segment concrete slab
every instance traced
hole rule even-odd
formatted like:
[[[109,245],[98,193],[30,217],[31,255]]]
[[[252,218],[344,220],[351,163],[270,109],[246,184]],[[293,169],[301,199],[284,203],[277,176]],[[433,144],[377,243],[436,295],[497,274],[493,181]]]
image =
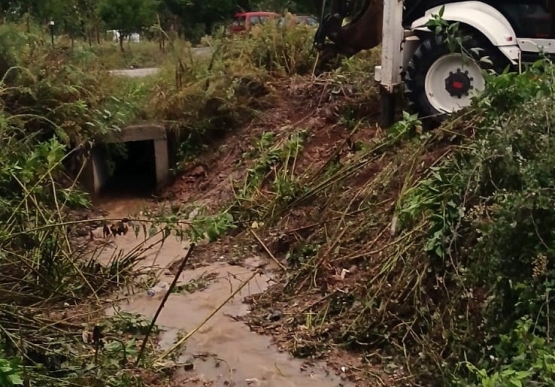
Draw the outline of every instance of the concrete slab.
[[[138,124],[123,128],[120,134],[111,138],[104,139],[101,143],[115,143],[139,141],[153,141],[154,145],[154,155],[156,175],[156,190],[163,188],[168,183],[169,174],[168,140],[166,126],[155,124]],[[91,151],[89,158],[81,176],[81,182],[92,195],[97,196],[108,181],[110,177],[108,173],[107,162],[108,158],[102,148],[94,146]]]

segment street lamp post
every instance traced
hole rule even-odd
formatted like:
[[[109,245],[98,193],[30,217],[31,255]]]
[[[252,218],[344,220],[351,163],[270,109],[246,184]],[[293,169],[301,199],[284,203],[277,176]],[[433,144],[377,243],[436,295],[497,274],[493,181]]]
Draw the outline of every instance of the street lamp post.
[[[50,32],[51,36],[51,42],[53,48],[54,46],[54,21],[51,20],[49,23]]]

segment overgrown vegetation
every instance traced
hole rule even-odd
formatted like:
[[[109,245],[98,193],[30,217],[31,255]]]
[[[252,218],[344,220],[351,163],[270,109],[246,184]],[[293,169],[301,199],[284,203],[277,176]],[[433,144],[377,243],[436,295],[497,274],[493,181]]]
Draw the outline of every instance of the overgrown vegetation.
[[[116,135],[120,125],[133,118],[145,92],[139,87],[105,75],[86,66],[77,66],[65,52],[45,46],[42,40],[32,35],[22,33],[10,25],[0,25],[0,49],[2,61],[0,91],[0,143],[3,150],[0,159],[1,222],[0,233],[0,264],[2,268],[2,298],[0,302],[0,380],[3,385],[68,385],[72,384],[121,386],[139,383],[140,376],[128,367],[138,354],[134,339],[109,324],[94,305],[100,306],[103,297],[129,281],[138,256],[136,252],[115,258],[107,264],[99,264],[98,253],[83,248],[83,242],[75,243],[75,232],[84,229],[88,235],[93,223],[80,224],[75,217],[75,211],[82,211],[90,205],[88,196],[77,190],[74,177],[82,171],[82,162],[91,141],[100,136]],[[145,357],[152,351],[152,346],[148,346]],[[90,325],[83,331],[83,323]]]
[[[77,44],[73,47],[52,47],[43,36],[26,33],[17,25],[5,24],[0,26],[1,77],[0,92],[1,111],[0,115],[2,154],[0,177],[1,203],[0,253],[3,297],[1,301],[0,380],[3,385],[67,385],[74,384],[120,386],[141,385],[145,375],[157,371],[150,356],[155,348],[151,341],[142,354],[139,348],[145,333],[145,323],[133,316],[118,313],[115,320],[102,317],[101,301],[103,297],[134,280],[134,267],[147,245],[122,256],[114,256],[109,262],[99,261],[99,252],[86,248],[86,241],[76,240],[77,236],[87,236],[103,222],[78,220],[74,215],[90,206],[89,197],[81,192],[75,179],[82,171],[84,159],[95,140],[117,135],[121,127],[138,119],[152,117],[173,122],[185,139],[181,149],[185,156],[198,152],[216,130],[233,131],[257,114],[265,105],[260,98],[270,94],[265,81],[300,71],[309,72],[309,57],[304,57],[311,32],[302,28],[291,31],[272,25],[253,40],[216,37],[211,43],[214,53],[207,58],[195,56],[184,41],[173,47],[160,77],[136,81],[108,75],[105,71],[118,62],[108,58],[128,55],[128,51],[119,54],[117,45],[89,47]],[[190,240],[204,239],[214,240],[235,227],[231,214],[206,215],[199,211],[199,218],[191,221],[186,235]],[[171,228],[181,228],[182,218],[155,220],[152,225],[160,224],[166,237]],[[201,280],[176,290],[192,292],[203,287]],[[152,237],[161,232],[156,227],[144,233]],[[272,42],[274,51],[264,46]],[[177,62],[170,59],[180,56]]]
[[[190,50],[173,66],[165,68],[162,77],[155,87],[151,100],[146,109],[153,118],[166,120],[181,141],[180,155],[184,158],[190,158],[232,131],[241,127],[275,102],[277,97],[273,91],[270,83],[288,76],[309,74],[315,57],[310,53],[312,28],[307,26],[288,28],[277,26],[274,22],[254,28],[250,36],[240,38],[217,36],[205,43],[212,49],[208,58],[196,55]]]
[[[391,132],[376,136],[375,142],[359,149],[345,147],[346,158],[333,154],[316,173],[307,178],[302,168],[289,177],[303,187],[292,200],[278,207],[278,189],[267,192],[275,176],[290,172],[291,162],[279,164],[257,184],[260,194],[252,212],[249,205],[234,210],[239,214],[249,214],[249,221],[265,225],[265,241],[275,256],[286,258],[290,265],[285,282],[252,301],[275,309],[277,302],[294,317],[281,325],[285,346],[298,356],[318,356],[337,346],[360,352],[369,370],[366,376],[381,384],[396,383],[493,386],[552,385],[552,319],[553,249],[552,176],[555,166],[551,156],[553,109],[553,64],[542,60],[521,74],[509,73],[487,77],[488,87],[471,109],[457,115],[433,132],[423,133],[417,117],[407,115]],[[262,318],[255,323],[262,326],[272,324]],[[298,302],[298,294],[303,294],[304,302]]]
[[[232,183],[234,197],[219,214],[199,209],[184,236],[215,241],[233,230],[239,239],[253,236],[273,257],[287,263],[284,281],[253,300],[264,318],[264,308],[284,308],[294,317],[279,323],[286,347],[297,356],[319,356],[336,346],[360,353],[364,365],[357,365],[366,379],[386,384],[490,386],[553,385],[552,301],[555,206],[553,199],[555,157],[551,155],[555,67],[546,60],[520,74],[488,75],[488,88],[470,109],[453,117],[433,132],[422,133],[419,118],[408,115],[388,133],[374,126],[369,115],[378,95],[367,80],[377,57],[373,51],[342,62],[338,70],[318,76],[313,73],[312,33],[307,27],[283,28],[269,23],[242,39],[217,36],[205,40],[209,55],[200,57],[184,42],[169,50],[159,77],[135,82],[112,77],[102,72],[115,64],[128,66],[136,47],[119,54],[117,45],[67,48],[48,47],[43,37],[6,25],[0,26],[0,104],[0,142],[5,150],[0,157],[2,298],[0,302],[0,385],[19,385],[28,379],[36,385],[85,384],[120,386],[138,385],[141,373],[153,368],[150,345],[140,368],[132,366],[138,355],[137,343],[150,323],[124,313],[108,320],[98,317],[100,298],[131,280],[140,250],[104,265],[71,241],[76,224],[71,211],[89,206],[88,197],[76,190],[73,175],[80,170],[80,155],[97,136],[116,135],[120,126],[141,117],[167,121],[180,139],[180,156],[188,162],[289,98],[301,100],[307,110],[327,110],[325,118],[341,129],[340,144],[322,156],[310,155],[317,134],[310,131],[303,116],[286,128],[268,127],[248,138],[236,167],[246,172]],[[184,223],[185,213],[177,212],[153,223],[152,234]],[[174,290],[180,293],[203,289],[211,278],[199,278]],[[90,339],[84,337],[81,322],[91,320]],[[99,350],[100,330],[94,325],[103,326],[104,350]],[[255,314],[255,325],[271,324]]]

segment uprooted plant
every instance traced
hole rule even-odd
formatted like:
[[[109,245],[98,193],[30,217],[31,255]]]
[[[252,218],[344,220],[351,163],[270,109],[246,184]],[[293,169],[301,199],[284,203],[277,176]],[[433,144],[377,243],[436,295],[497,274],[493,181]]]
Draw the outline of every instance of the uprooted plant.
[[[303,193],[280,211],[277,217],[259,219],[270,224],[266,240],[276,256],[286,256],[297,267],[288,273],[287,282],[253,301],[274,306],[279,299],[293,309],[296,317],[285,323],[284,332],[292,327],[304,326],[287,345],[290,350],[300,356],[315,355],[328,346],[339,345],[362,351],[364,361],[385,368],[381,379],[436,380],[438,384],[522,385],[529,383],[548,386],[552,383],[552,360],[544,355],[551,349],[552,290],[553,210],[552,195],[554,160],[551,155],[553,110],[553,65],[542,60],[522,74],[507,73],[487,77],[487,89],[471,109],[459,114],[436,131],[409,139],[406,132],[419,123],[415,121],[400,132],[394,132],[329,175],[322,174],[305,183]],[[301,292],[312,295],[305,305],[291,306],[291,299]],[[305,218],[305,227],[287,225],[300,214]],[[534,348],[526,357],[525,348]]]

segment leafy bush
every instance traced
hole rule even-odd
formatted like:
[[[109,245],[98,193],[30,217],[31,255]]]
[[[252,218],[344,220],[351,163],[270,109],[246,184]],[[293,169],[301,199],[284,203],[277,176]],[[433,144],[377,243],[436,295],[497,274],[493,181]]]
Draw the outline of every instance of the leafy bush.
[[[86,144],[100,134],[109,135],[117,131],[117,125],[123,123],[134,114],[135,104],[144,93],[137,93],[134,86],[123,87],[123,83],[70,64],[66,53],[62,50],[42,47],[38,41],[2,25],[0,29],[0,36],[13,38],[0,41],[0,52],[9,66],[18,65],[0,85],[0,228],[0,325],[2,329],[0,336],[0,385],[19,385],[24,375],[36,385],[49,385],[64,382],[59,378],[68,377],[68,370],[61,371],[62,367],[82,366],[82,353],[90,350],[75,345],[75,336],[83,334],[80,325],[58,325],[67,308],[82,303],[90,298],[96,299],[128,279],[136,258],[128,255],[103,266],[97,260],[97,255],[74,240],[75,230],[88,235],[95,223],[81,224],[73,219],[72,210],[86,208],[89,204],[88,196],[77,189],[73,177],[68,177],[66,161],[75,151],[74,146]],[[14,358],[22,359],[27,367],[24,373]],[[122,102],[127,97],[134,97],[130,101]]]
[[[285,74],[307,73],[315,63],[311,50],[311,30],[305,26],[298,26],[285,28],[269,23],[253,29],[251,36],[243,37],[218,37],[204,40],[213,50],[210,59],[196,57],[189,51],[186,56],[182,57],[173,68],[166,67],[152,97],[149,110],[154,117],[168,120],[182,140],[181,153],[190,157],[205,145],[247,122],[255,115],[257,111],[271,103],[270,89],[267,84],[270,80]]]
[[[404,196],[400,213],[419,223],[425,222],[427,231],[424,247],[431,255],[432,273],[445,284],[446,307],[465,317],[454,320],[449,329],[453,362],[464,356],[470,361],[488,367],[503,367],[503,377],[516,378],[507,367],[512,359],[522,355],[522,348],[528,335],[543,335],[548,338],[553,335],[549,322],[554,316],[551,311],[555,305],[549,295],[555,280],[553,248],[555,240],[552,230],[555,225],[555,204],[551,190],[554,185],[555,158],[552,149],[553,138],[551,123],[555,116],[553,105],[553,64],[540,62],[523,74],[505,74],[488,78],[488,88],[477,102],[471,114],[477,117],[473,139],[460,148]],[[547,375],[518,373],[532,383],[539,383]],[[521,360],[520,372],[537,361],[533,358]],[[514,385],[500,380],[486,384],[482,385],[499,386]],[[522,318],[534,319],[534,325],[522,324]],[[537,347],[542,342],[534,338],[533,343]]]
[[[301,74],[306,74],[311,71],[315,64],[316,57],[315,52],[312,48],[313,38],[315,31],[313,27],[305,25],[291,25],[287,23],[281,25],[271,22],[265,24],[256,26],[251,30],[251,37],[242,51],[249,50],[252,63],[256,66],[272,72],[283,72],[288,75]]]

